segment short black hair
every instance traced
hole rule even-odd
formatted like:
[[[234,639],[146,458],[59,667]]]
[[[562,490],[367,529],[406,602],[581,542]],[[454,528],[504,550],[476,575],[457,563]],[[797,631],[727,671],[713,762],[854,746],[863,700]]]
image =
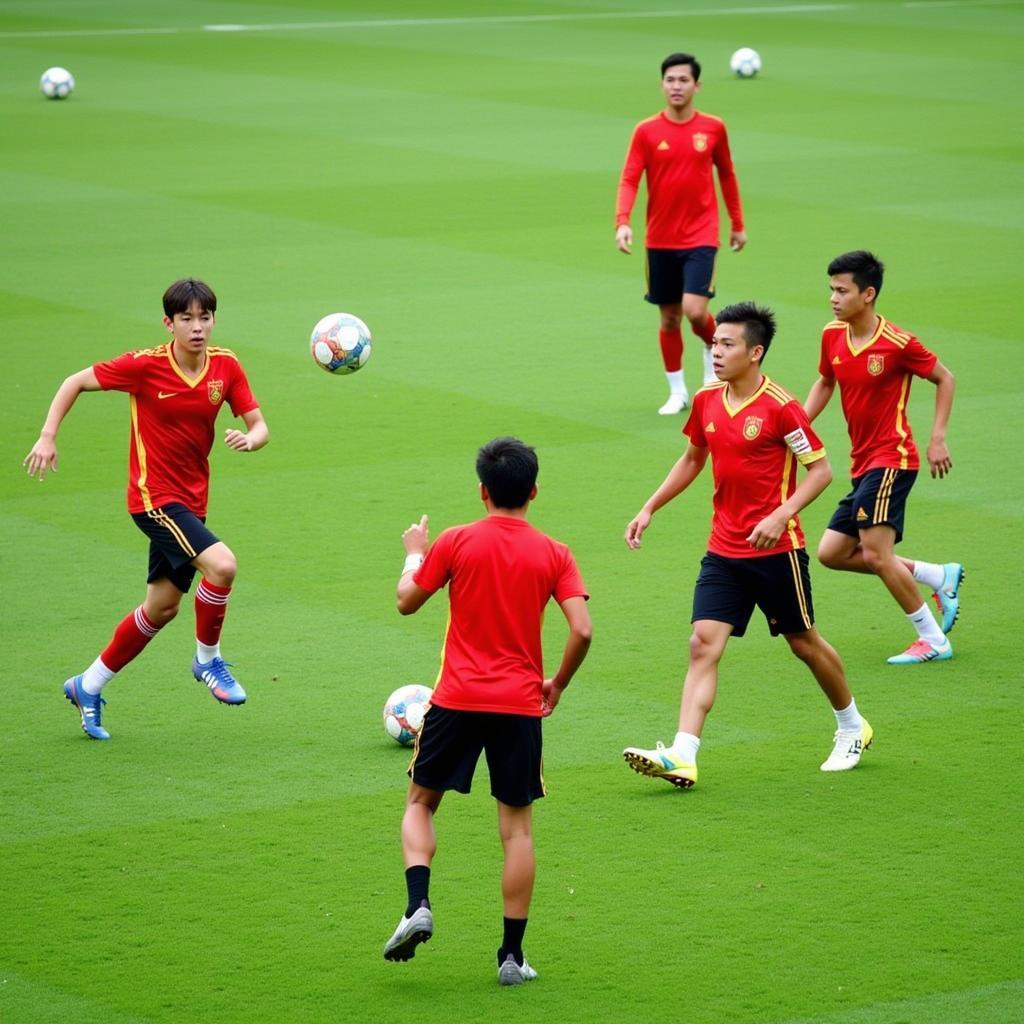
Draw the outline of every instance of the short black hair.
[[[217,299],[212,289],[202,281],[192,278],[186,278],[174,282],[165,292],[163,296],[163,307],[166,317],[173,319],[175,314],[185,312],[197,301],[202,312],[216,313]]]
[[[884,264],[870,252],[865,250],[857,250],[842,254],[831,261],[826,272],[830,277],[835,275],[849,273],[860,291],[864,291],[869,286],[874,288],[877,296],[882,288],[884,272]]]
[[[687,65],[691,66],[694,80],[699,82],[701,71],[701,65],[694,55],[688,53],[676,52],[666,57],[661,64],[661,75],[664,76],[668,68],[677,65]]]
[[[493,504],[498,508],[518,509],[528,504],[538,473],[538,460],[534,449],[515,437],[506,436],[493,439],[479,449],[476,461],[476,470],[479,480],[486,488]]]
[[[756,305],[753,301],[744,301],[729,305],[715,314],[716,323],[739,324],[743,325],[745,342],[749,350],[756,345],[763,346],[762,363],[776,332],[776,321],[774,312],[768,307]]]

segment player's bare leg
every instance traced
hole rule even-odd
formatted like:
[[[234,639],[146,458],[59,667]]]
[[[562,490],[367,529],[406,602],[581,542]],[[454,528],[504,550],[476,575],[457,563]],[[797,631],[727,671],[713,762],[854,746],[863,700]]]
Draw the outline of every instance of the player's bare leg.
[[[537,978],[537,973],[527,962],[522,946],[535,880],[535,857],[532,836],[532,806],[514,807],[498,801],[498,826],[504,853],[502,888],[504,914],[504,932],[503,943],[497,954],[499,983],[503,985],[517,985]]]
[[[694,335],[702,341],[703,375],[703,384],[706,385],[717,380],[712,364],[711,347],[716,323],[709,312],[709,297],[694,293],[683,293],[682,312],[689,322]]]

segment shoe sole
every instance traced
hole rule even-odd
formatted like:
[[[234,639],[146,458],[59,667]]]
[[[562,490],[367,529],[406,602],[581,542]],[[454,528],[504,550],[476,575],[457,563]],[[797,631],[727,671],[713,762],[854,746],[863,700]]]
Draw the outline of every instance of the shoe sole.
[[[415,947],[430,940],[433,932],[423,929],[417,929],[390,949],[384,950],[384,959],[390,961],[405,962],[415,957]]]
[[[662,779],[681,789],[688,789],[694,787],[694,780],[670,774],[662,766],[643,756],[627,751],[622,755],[631,769],[643,776]]]

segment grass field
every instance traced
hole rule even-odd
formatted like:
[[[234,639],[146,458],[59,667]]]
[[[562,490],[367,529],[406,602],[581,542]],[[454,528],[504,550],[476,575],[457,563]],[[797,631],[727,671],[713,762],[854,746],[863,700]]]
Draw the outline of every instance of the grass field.
[[[0,406],[4,734],[0,747],[0,1019],[6,1024],[105,1024],[363,1021],[682,1021],[688,1024],[976,1024],[1024,1019],[1019,653],[1021,364],[1016,316],[1024,229],[1021,56],[1024,4],[1003,2],[695,3],[620,0],[138,4],[120,0],[0,0],[0,336],[12,386]],[[631,774],[619,751],[673,736],[693,585],[711,514],[707,479],[657,517],[638,553],[624,547],[622,529],[680,452],[679,425],[654,414],[663,397],[654,311],[642,302],[642,260],[614,252],[612,214],[617,177],[633,123],[659,109],[658,62],[680,47],[705,61],[701,108],[727,119],[748,222],[748,249],[720,258],[718,303],[751,297],[776,307],[781,328],[765,370],[802,397],[815,377],[819,328],[829,317],[824,266],[838,251],[869,246],[889,264],[881,311],[936,350],[957,376],[950,479],[917,482],[904,547],[911,557],[965,562],[968,572],[953,662],[901,670],[884,663],[910,640],[901,614],[876,580],[815,571],[817,621],[842,655],[877,742],[855,773],[822,775],[834,720],[807,673],[758,625],[726,653],[719,700],[704,736],[701,785],[687,794]],[[539,879],[525,948],[542,978],[515,993],[497,989],[492,958],[500,936],[499,847],[486,782],[442,808],[432,890],[438,933],[410,964],[385,964],[380,951],[405,901],[398,838],[407,755],[382,735],[379,706],[397,684],[434,679],[444,622],[443,599],[406,621],[392,607],[404,526],[428,511],[434,530],[478,516],[472,464],[477,445],[512,432],[538,447],[542,470],[533,522],[572,545],[593,594],[594,650],[545,732],[548,797],[536,809]],[[128,419],[123,395],[84,395],[60,432],[60,472],[40,485],[20,471],[59,381],[92,362],[164,340],[159,295],[175,277],[207,278],[220,295],[216,341],[239,351],[273,434],[269,448],[250,457],[215,448],[210,523],[240,557],[224,647],[251,699],[242,710],[219,707],[190,678],[192,618],[189,608],[106,690],[110,744],[86,741],[59,685],[90,662],[142,594],[145,542],[123,511]],[[374,328],[374,359],[357,377],[334,380],[312,366],[305,344],[313,323],[336,308],[356,312]],[[803,519],[816,539],[844,488],[845,435],[836,400],[819,421],[838,479]],[[71,100],[45,102],[35,83],[51,64],[69,66],[79,83]],[[727,56],[741,44],[758,48],[766,69],[754,82],[731,79]],[[933,389],[918,382],[910,409],[919,439],[928,435]],[[562,616],[549,615],[549,655],[560,649]]]

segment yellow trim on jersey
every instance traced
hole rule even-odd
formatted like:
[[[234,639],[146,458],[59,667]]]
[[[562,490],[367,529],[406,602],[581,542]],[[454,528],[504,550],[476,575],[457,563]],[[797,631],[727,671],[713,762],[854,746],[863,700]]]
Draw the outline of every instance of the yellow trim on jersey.
[[[769,378],[763,377],[761,384],[751,396],[734,409],[730,405],[727,399],[725,389],[722,393],[722,403],[725,410],[731,418],[736,416],[761,396],[768,388],[771,382]],[[726,385],[723,381],[723,389]]]
[[[881,337],[884,330],[888,324],[884,317],[879,316],[879,322],[871,338],[859,349],[854,346],[851,332],[849,324],[844,324],[846,331],[846,338],[847,346],[852,354],[856,357],[865,351],[875,343]]]
[[[803,582],[796,550],[792,550],[788,552],[790,565],[794,580],[795,591],[800,608],[801,615],[807,629],[811,628],[813,624],[808,608],[807,596],[804,590]]]
[[[147,512],[151,511],[153,507],[148,489],[146,485],[148,471],[145,446],[142,439],[138,416],[137,397],[132,393],[129,397],[130,403],[130,415],[133,441],[134,441],[139,469],[139,476],[137,485],[144,507]]]
[[[194,378],[188,376],[179,365],[173,355],[172,346],[167,344],[166,351],[168,361],[173,370],[182,381],[191,389],[197,387],[204,379],[209,369],[211,360],[211,350],[207,348],[203,367],[198,376]]]
[[[895,428],[901,440],[895,447],[901,458],[900,469],[906,469],[909,463],[908,450],[905,443],[908,435],[907,420],[905,413],[906,403],[908,398],[911,381],[911,375],[905,373],[902,383],[896,411],[896,421]]]
[[[771,380],[766,377],[767,385],[766,393],[777,400],[780,405],[785,405],[790,401],[794,401],[795,397]]]
[[[797,456],[798,461],[805,467],[827,456],[827,451],[823,448],[816,451],[814,451]]]
[[[785,456],[780,489],[780,505],[786,501],[789,482],[795,471],[796,457],[790,449],[786,448]],[[799,545],[799,538],[796,529],[796,522],[795,517],[789,519],[786,526],[787,532],[794,547]]]
[[[885,337],[900,348],[905,348],[911,338],[910,334],[900,331],[891,324],[886,321],[883,333]]]

